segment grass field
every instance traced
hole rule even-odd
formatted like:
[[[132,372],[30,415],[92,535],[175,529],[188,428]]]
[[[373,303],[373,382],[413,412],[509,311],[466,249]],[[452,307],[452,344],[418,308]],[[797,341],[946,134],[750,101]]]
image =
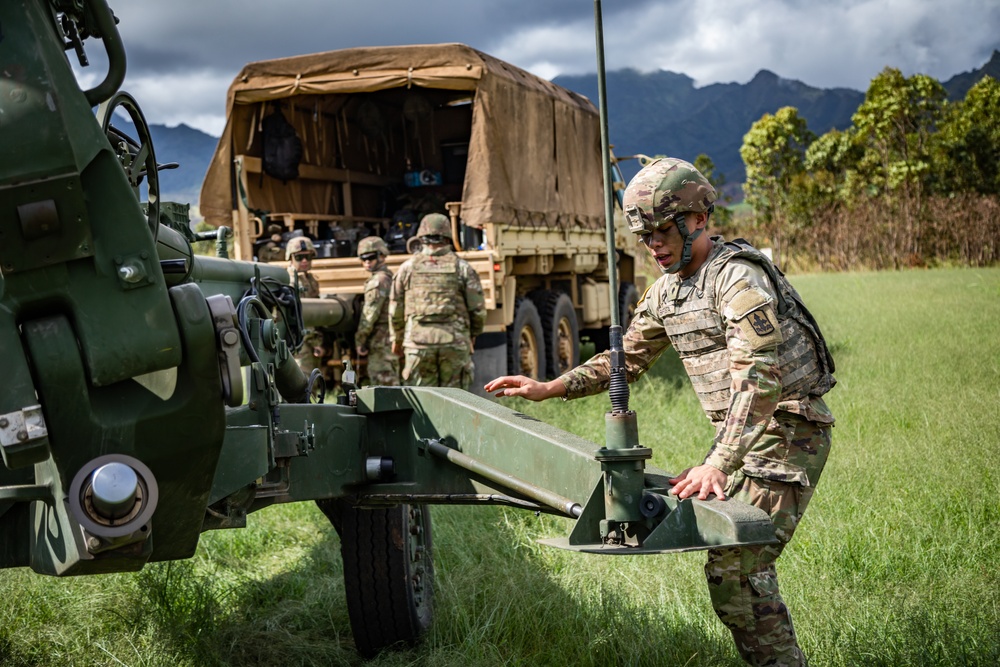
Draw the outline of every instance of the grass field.
[[[910,666],[997,665],[1000,661],[1000,477],[1000,269],[945,269],[872,274],[809,275],[792,277],[822,325],[837,359],[839,383],[827,399],[838,419],[830,463],[803,523],[779,563],[779,576],[803,646],[814,667],[858,665]],[[192,560],[148,566],[141,573],[60,580],[22,570],[0,571],[0,665],[361,665],[353,647],[344,600],[338,538],[314,505],[274,507],[251,516],[249,529],[205,534]],[[711,608],[703,580],[703,554],[613,558],[564,552],[537,545],[536,538],[567,534],[568,521],[501,508],[434,507],[437,621],[418,649],[381,656],[371,665],[742,665]],[[701,461],[713,432],[672,355],[633,387],[631,407],[638,411],[642,443],[655,449],[653,464],[673,472]],[[606,396],[573,401],[510,405],[597,442],[603,437]]]

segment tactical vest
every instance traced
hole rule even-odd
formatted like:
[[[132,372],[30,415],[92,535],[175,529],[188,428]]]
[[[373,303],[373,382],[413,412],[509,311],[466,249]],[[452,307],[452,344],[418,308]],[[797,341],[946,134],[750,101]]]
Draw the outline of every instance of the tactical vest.
[[[834,385],[834,363],[818,326],[795,290],[780,271],[762,254],[742,238],[731,242],[717,243],[705,266],[703,278],[699,279],[700,287],[689,285],[679,287],[679,280],[663,292],[658,312],[673,346],[682,360],[705,412],[715,424],[724,420],[731,400],[731,384],[726,336],[727,325],[715,302],[716,282],[723,267],[731,260],[741,258],[757,264],[766,272],[777,292],[777,301],[774,305],[783,338],[777,352],[782,384],[781,401],[795,401],[827,393]]]
[[[452,252],[439,255],[417,254],[412,260],[412,269],[405,299],[405,316],[407,320],[407,332],[413,331],[417,327],[445,327],[456,335],[465,338],[469,337],[469,316],[464,297],[465,285],[458,272],[458,256]]]

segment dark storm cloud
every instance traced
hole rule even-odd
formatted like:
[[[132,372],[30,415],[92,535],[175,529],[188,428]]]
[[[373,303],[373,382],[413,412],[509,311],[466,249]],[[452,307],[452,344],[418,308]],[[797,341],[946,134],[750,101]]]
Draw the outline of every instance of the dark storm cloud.
[[[218,134],[222,126],[226,88],[246,62],[358,46],[447,42],[463,42],[545,77],[595,72],[594,4],[586,0],[370,0],[362,1],[300,0],[111,0],[129,56],[128,89],[138,95],[151,122],[174,124],[184,122]],[[941,79],[982,66],[999,45],[1000,5],[996,0],[953,0],[946,9],[932,0],[833,0],[822,3],[800,0],[605,0],[602,4],[608,69],[669,70],[687,74],[699,85],[727,81],[748,82],[761,68],[818,87],[846,87],[865,91],[870,80],[887,65],[899,68],[907,75],[922,72]],[[90,48],[92,59],[99,64],[98,48]]]

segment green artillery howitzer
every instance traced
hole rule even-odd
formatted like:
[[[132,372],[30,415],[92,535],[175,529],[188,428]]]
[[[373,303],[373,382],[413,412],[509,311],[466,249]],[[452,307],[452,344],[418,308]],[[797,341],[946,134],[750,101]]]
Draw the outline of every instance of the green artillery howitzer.
[[[553,541],[566,548],[612,554],[658,553],[773,541],[773,531],[765,513],[734,502],[679,501],[667,493],[667,474],[644,466],[650,450],[639,446],[634,413],[618,408],[608,413],[608,440],[604,448],[462,390],[370,387],[350,389],[339,403],[315,402],[322,383],[303,374],[291,356],[304,324],[336,325],[351,320],[350,303],[333,300],[302,304],[281,268],[194,254],[187,228],[167,224],[169,208],[159,203],[156,159],[147,125],[134,99],[118,90],[125,73],[125,52],[106,0],[13,0],[0,3],[0,59],[7,64],[0,85],[0,128],[4,149],[0,162],[0,333],[5,380],[0,396],[0,567],[31,567],[36,573],[63,576],[139,570],[145,563],[192,557],[205,530],[243,527],[248,514],[278,502],[317,501],[341,537],[350,618],[359,650],[367,656],[399,641],[414,643],[431,620],[433,570],[428,505],[443,503],[500,504],[577,518],[570,537]],[[80,90],[65,53],[86,63],[83,43],[89,36],[108,53],[108,74],[94,89]],[[133,135],[113,125],[116,108],[132,117]]]

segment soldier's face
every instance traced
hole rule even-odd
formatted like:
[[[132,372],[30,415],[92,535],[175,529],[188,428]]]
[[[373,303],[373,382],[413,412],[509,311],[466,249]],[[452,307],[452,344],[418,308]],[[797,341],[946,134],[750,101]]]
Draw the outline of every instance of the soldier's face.
[[[292,259],[294,265],[298,271],[307,271],[311,269],[312,259],[312,255],[308,253],[300,253],[293,255]]]
[[[653,232],[639,235],[640,241],[647,249],[661,268],[669,267],[680,259],[683,249],[683,240],[674,221],[670,220],[656,228]]]
[[[383,257],[378,251],[374,251],[362,254],[359,258],[364,268],[369,272],[373,272],[379,268],[383,261]]]
[[[681,259],[684,245],[684,240],[680,233],[674,220],[669,220],[657,228],[651,233],[639,235],[640,241],[649,251],[658,265],[662,268],[670,267]],[[688,212],[684,214],[689,233],[693,233],[696,229],[704,227],[707,217],[704,213],[696,213]]]

